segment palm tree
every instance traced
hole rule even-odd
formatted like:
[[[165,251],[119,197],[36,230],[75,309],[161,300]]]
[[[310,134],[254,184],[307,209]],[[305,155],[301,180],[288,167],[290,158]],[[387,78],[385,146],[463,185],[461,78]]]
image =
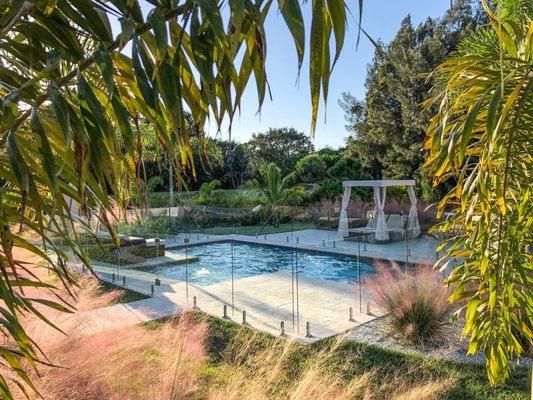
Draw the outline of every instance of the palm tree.
[[[217,193],[215,189],[220,185],[220,181],[217,179],[215,179],[210,182],[204,182],[201,186],[199,190],[199,196],[197,202],[201,205],[207,205],[205,206],[212,205],[215,201],[216,193]]]
[[[533,109],[532,83],[533,79],[533,7],[530,1],[508,0],[498,2],[494,11],[482,1],[491,25],[461,43],[458,54],[444,62],[436,71],[438,82],[435,95],[426,105],[439,109],[431,121],[425,145],[429,153],[426,166],[436,186],[445,181],[456,182],[455,187],[440,202],[438,211],[453,210],[452,217],[436,228],[452,239],[443,245],[445,266],[455,259],[457,263],[447,281],[455,289],[450,300],[462,302],[460,311],[465,311],[466,324],[462,334],[470,336],[469,353],[485,352],[488,376],[492,384],[502,383],[508,376],[511,357],[520,355],[532,338],[533,304],[533,262],[529,248],[532,242],[531,161],[531,132]]]
[[[259,230],[259,234],[263,230],[267,223],[272,219],[277,228],[279,225],[279,208],[286,205],[295,205],[302,199],[303,193],[300,189],[291,187],[290,186],[294,179],[294,175],[290,174],[282,178],[280,168],[274,163],[270,163],[262,169],[261,174],[262,182],[256,179],[254,180],[254,184],[259,193],[259,197],[264,204],[268,207],[270,215]]]

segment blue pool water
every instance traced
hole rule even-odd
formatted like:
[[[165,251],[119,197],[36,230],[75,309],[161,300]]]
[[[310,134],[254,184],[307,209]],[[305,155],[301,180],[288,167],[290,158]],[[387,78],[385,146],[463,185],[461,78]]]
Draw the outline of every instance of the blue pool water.
[[[291,272],[292,266],[295,259],[293,250],[284,247],[259,245],[237,242],[234,245],[234,279],[238,279],[272,272],[283,271]],[[189,247],[188,251],[189,255],[199,257],[199,261],[188,264],[188,276],[189,282],[202,286],[231,280],[231,242],[220,242],[203,245]],[[348,283],[356,281],[358,277],[356,261],[354,257],[332,255],[324,253],[298,250],[298,270],[301,275]],[[144,271],[163,277],[179,280],[185,280],[185,264],[144,269]],[[374,266],[361,261],[361,273],[362,277],[375,273]],[[186,249],[179,249],[179,253],[184,254]]]

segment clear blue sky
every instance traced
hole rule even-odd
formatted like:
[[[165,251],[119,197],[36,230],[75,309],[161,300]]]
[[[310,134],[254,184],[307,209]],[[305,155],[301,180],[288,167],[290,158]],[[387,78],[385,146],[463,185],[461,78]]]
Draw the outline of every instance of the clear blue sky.
[[[291,127],[310,135],[311,108],[310,103],[308,75],[308,48],[306,54],[299,81],[297,86],[297,59],[294,44],[282,17],[273,6],[266,22],[267,46],[267,72],[273,99],[266,98],[260,114],[257,114],[258,105],[254,82],[252,78],[242,101],[241,115],[235,118],[232,131],[232,139],[242,142],[247,141],[253,133],[265,131],[270,127]],[[314,144],[318,149],[328,145],[335,148],[343,145],[347,134],[343,112],[337,102],[343,92],[348,91],[360,99],[364,97],[365,91],[364,85],[367,65],[373,57],[374,47],[363,35],[356,51],[357,28],[355,23],[351,17],[343,51],[331,76],[327,108],[321,103]],[[450,7],[450,0],[365,0],[362,25],[372,38],[388,42],[392,39],[399,28],[403,18],[410,14],[414,25],[424,21],[428,17],[440,17]],[[309,34],[311,1],[309,0],[303,7],[306,24],[306,34]],[[355,19],[358,15],[356,0],[346,0]],[[208,131],[211,137],[216,136],[216,128],[213,122]],[[218,137],[228,139],[228,130],[224,127]],[[143,3],[143,8],[146,12],[153,6]],[[112,21],[114,30],[119,29],[117,21]],[[128,54],[131,50],[129,46],[125,50]]]
[[[296,83],[297,75],[297,61],[295,49],[281,15],[272,11],[266,22],[267,44],[267,71],[273,99],[265,99],[260,115],[256,115],[258,104],[255,90],[255,83],[251,81],[243,100],[241,116],[235,119],[232,130],[232,138],[241,142],[248,140],[254,132],[264,131],[271,127],[293,127],[309,135],[311,110],[309,91],[307,58],[304,62],[298,87]],[[367,65],[373,58],[374,46],[363,35],[356,51],[357,28],[352,18],[343,51],[334,69],[330,84],[326,118],[324,122],[326,108],[321,104],[314,145],[318,148],[328,145],[334,147],[342,146],[347,135],[343,111],[337,103],[343,92],[348,91],[359,98],[363,98],[365,93],[364,85]],[[388,42],[393,38],[405,16],[410,14],[414,25],[422,22],[428,17],[440,17],[450,7],[450,0],[365,0],[364,4],[363,17],[363,26],[372,38]],[[305,11],[306,33],[309,34],[310,20],[310,0],[303,7]],[[355,16],[357,16],[356,0],[346,0]],[[212,137],[217,131],[212,125],[210,131]],[[221,136],[227,139],[227,131],[223,130]]]

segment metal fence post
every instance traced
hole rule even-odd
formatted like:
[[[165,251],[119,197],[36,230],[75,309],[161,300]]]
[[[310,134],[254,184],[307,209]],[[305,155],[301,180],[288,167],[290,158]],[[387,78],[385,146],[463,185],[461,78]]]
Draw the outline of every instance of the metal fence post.
[[[298,247],[296,247],[295,250],[295,279],[296,299],[296,316],[297,332],[299,335],[299,278],[298,273],[299,275],[298,268]]]
[[[118,247],[117,250],[117,277],[120,277],[120,247]]]
[[[294,248],[292,248],[291,251],[291,289],[292,311],[292,331],[294,334],[295,328],[295,282],[294,261]]]
[[[404,232],[405,250],[405,255],[406,273],[409,269],[409,256],[407,232],[407,228],[404,228]]]

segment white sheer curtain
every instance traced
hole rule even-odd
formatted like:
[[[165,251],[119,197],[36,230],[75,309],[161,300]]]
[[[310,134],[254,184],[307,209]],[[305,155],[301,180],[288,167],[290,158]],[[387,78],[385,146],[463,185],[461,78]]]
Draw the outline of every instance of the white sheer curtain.
[[[375,236],[376,240],[381,240],[381,241],[389,239],[384,211],[384,208],[386,196],[386,187],[381,188],[379,187],[374,187],[374,202],[376,207],[377,213],[377,219]],[[381,189],[383,190],[382,195],[381,194]]]
[[[408,186],[408,193],[411,204],[410,210],[409,212],[407,228],[410,234],[410,236],[415,237],[419,235],[421,231],[420,232],[420,228],[419,221],[417,211],[417,201],[413,186]]]
[[[347,237],[349,234],[349,230],[347,214],[346,210],[348,206],[350,198],[351,192],[351,187],[345,187],[342,202],[342,206],[340,215],[339,219],[338,232],[341,237]]]

